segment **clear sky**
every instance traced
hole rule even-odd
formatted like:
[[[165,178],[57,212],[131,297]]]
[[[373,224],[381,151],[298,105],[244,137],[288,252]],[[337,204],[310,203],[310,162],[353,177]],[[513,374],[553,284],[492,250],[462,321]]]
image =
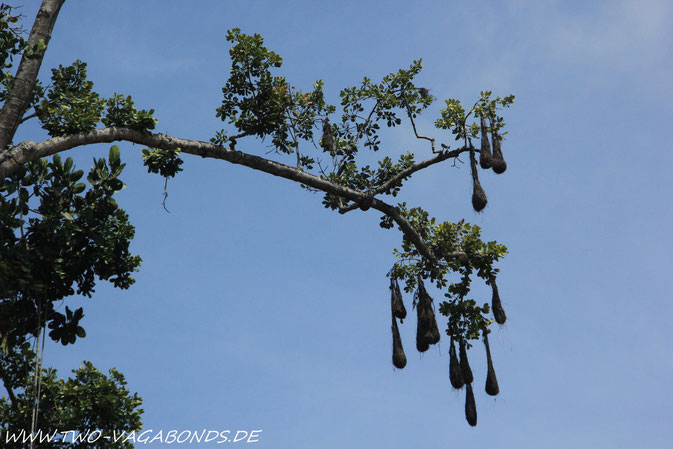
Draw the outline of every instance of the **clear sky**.
[[[439,99],[418,124],[428,134],[445,98],[454,97],[471,104],[483,90],[516,95],[516,103],[505,115],[510,135],[502,148],[509,167],[505,174],[484,173],[481,178],[490,203],[481,215],[471,211],[469,169],[442,164],[417,174],[400,199],[411,205],[421,205],[440,221],[465,219],[482,227],[484,239],[505,243],[511,252],[500,264],[499,288],[509,321],[492,333],[491,346],[501,392],[495,399],[484,394],[485,356],[479,345],[472,355],[479,424],[473,429],[464,421],[464,394],[449,387],[447,341],[421,356],[414,350],[415,319],[400,327],[409,363],[403,371],[392,367],[388,282],[385,276],[402,237],[397,230],[380,230],[377,214],[357,212],[342,216],[321,207],[321,196],[307,193],[295,183],[224,162],[185,157],[184,172],[168,184],[167,214],[162,207],[163,178],[145,173],[138,153],[143,147],[121,144],[127,187],[118,197],[137,229],[133,250],[144,258],[135,286],[123,293],[101,284],[93,300],[68,299],[71,308],[84,304],[87,338],[70,347],[46,346],[46,363],[65,375],[85,359],[104,370],[116,366],[126,375],[130,388],[144,397],[144,429],[263,429],[258,448],[487,448],[552,449],[669,448],[673,439],[673,372],[671,311],[673,152],[670,139],[673,114],[673,5],[667,1],[386,1],[66,1],[41,71],[47,82],[50,68],[82,59],[100,95],[131,94],[139,108],[155,108],[159,132],[206,141],[224,126],[214,115],[229,68],[225,31],[234,27],[264,36],[266,45],[285,58],[280,74],[303,90],[323,78],[329,101],[336,104],[338,91],[369,76],[375,80],[422,57],[425,68],[417,81]],[[411,149],[419,160],[429,157],[429,148],[406,128],[384,141],[383,152],[394,156]],[[83,169],[109,145],[70,151]],[[241,150],[265,156],[265,143],[241,141]],[[30,125],[16,139],[42,140],[45,133]],[[40,2],[27,1],[22,12],[32,20]],[[474,296],[488,300],[487,289],[474,289]]]

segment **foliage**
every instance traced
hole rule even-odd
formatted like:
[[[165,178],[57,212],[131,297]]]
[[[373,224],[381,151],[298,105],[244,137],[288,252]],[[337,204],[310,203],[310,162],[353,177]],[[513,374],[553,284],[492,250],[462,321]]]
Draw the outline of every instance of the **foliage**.
[[[12,7],[3,3],[0,7],[0,70],[4,70],[12,67],[13,57],[19,55],[25,45],[25,41],[21,33],[21,29],[17,25],[19,18],[18,14],[13,16]]]
[[[86,64],[78,60],[68,67],[61,66],[57,69],[52,69],[52,86],[46,93],[45,97],[36,109],[43,127],[52,136],[60,136],[93,130],[99,121],[108,127],[126,127],[140,131],[153,130],[157,121],[153,116],[154,109],[137,111],[131,97],[119,94],[115,94],[107,100],[101,99],[97,93],[93,91],[93,82],[86,79]],[[107,109],[105,116],[101,116],[103,109]]]
[[[46,49],[43,39],[39,41],[34,47],[29,48],[26,41],[23,36],[24,32],[20,25],[20,16],[14,13],[14,8],[5,4],[0,4],[0,103],[4,103],[10,89],[13,85],[14,79],[12,72],[15,57],[24,54],[28,57],[38,54]],[[33,94],[29,104],[33,106],[38,102],[43,94],[43,90],[38,81],[33,87]]]
[[[154,109],[137,111],[130,96],[124,96],[120,94],[115,94],[106,101],[106,115],[102,120],[103,125],[107,127],[126,127],[140,131],[149,130],[154,129],[157,121],[152,115],[154,113]]]
[[[334,109],[324,102],[321,81],[316,82],[312,92],[304,93],[289,85],[283,76],[272,76],[271,69],[282,67],[282,58],[262,45],[264,40],[259,35],[247,36],[238,29],[231,29],[227,35],[227,40],[234,43],[230,50],[232,64],[230,76],[222,90],[224,98],[221,106],[216,110],[216,115],[234,125],[239,134],[228,139],[234,146],[237,138],[246,136],[271,137],[273,150],[280,153],[298,152],[299,140],[312,140],[314,124],[321,122],[321,117]],[[222,145],[227,140],[225,132],[220,132],[213,141]]]
[[[468,125],[467,122],[471,115],[473,119],[480,117],[487,117],[493,119],[495,123],[487,129],[501,135],[506,133],[498,133],[505,125],[503,118],[497,115],[497,108],[508,108],[514,101],[514,96],[498,97],[491,99],[492,91],[481,92],[481,97],[470,110],[466,112],[460,101],[452,98],[445,101],[446,107],[441,110],[441,117],[435,121],[435,126],[440,129],[449,130],[455,135],[455,140],[469,140],[478,136],[480,132],[480,125],[475,121]]]
[[[417,287],[419,279],[429,279],[438,288],[447,291],[444,296],[448,299],[440,304],[440,313],[448,318],[446,334],[455,339],[478,339],[481,331],[493,321],[485,316],[491,311],[487,302],[480,308],[475,300],[466,298],[471,286],[471,275],[476,271],[478,277],[487,281],[498,272],[492,265],[507,253],[506,247],[494,241],[486,243],[481,240],[481,229],[477,226],[462,222],[456,223],[445,222],[435,225],[435,218],[429,218],[428,213],[419,208],[406,209],[406,204],[401,204],[401,211],[406,216],[428,244],[439,260],[432,262],[422,257],[408,239],[404,237],[401,249],[394,252],[398,260],[391,269],[390,277],[405,280],[405,291],[411,294]],[[449,282],[449,276],[454,273],[458,274],[461,279],[457,282]]]
[[[59,136],[92,130],[98,122],[105,103],[93,89],[93,82],[86,80],[86,64],[78,60],[68,67],[59,66],[58,69],[52,69],[52,81],[53,85],[37,109],[38,116],[43,126],[51,136]]]
[[[67,379],[59,378],[55,369],[43,369],[40,387],[40,411],[38,427],[42,435],[58,433],[66,441],[41,442],[38,447],[47,449],[76,448],[133,448],[132,443],[100,438],[95,443],[81,442],[72,444],[73,434],[65,435],[59,432],[74,430],[81,436],[91,435],[96,429],[109,437],[116,433],[136,431],[141,429],[142,400],[137,393],[131,394],[127,388],[127,383],[123,375],[115,369],[109,369],[109,375],[104,374],[86,361],[77,369],[73,370],[73,376]],[[25,449],[28,445],[19,441],[7,441],[7,434],[20,435],[22,431],[29,433],[31,428],[33,405],[35,394],[33,383],[33,367],[35,355],[29,348],[24,350],[0,355],[0,372],[6,385],[13,389],[21,389],[12,402],[3,397],[0,400],[0,436],[6,449]]]
[[[180,148],[171,150],[149,149],[143,149],[141,153],[144,160],[144,164],[147,168],[149,173],[157,173],[166,178],[173,177],[183,169],[179,167],[183,162],[179,156],[180,154]]]
[[[88,176],[89,188],[82,182],[83,170],[75,170],[71,157],[64,161],[56,154],[50,163],[45,158],[28,164],[0,184],[0,280],[0,338],[5,349],[20,343],[26,338],[36,334],[39,322],[49,325],[51,338],[66,345],[85,335],[78,324],[83,315],[81,309],[64,314],[57,311],[56,303],[75,293],[89,297],[94,293],[95,279],[109,280],[115,287],[127,289],[134,281],[130,274],[140,265],[140,258],[129,253],[129,245],[135,231],[126,214],[112,197],[125,186],[119,178],[125,165],[120,162],[119,148],[115,146],[109,152],[109,160],[95,159]]]

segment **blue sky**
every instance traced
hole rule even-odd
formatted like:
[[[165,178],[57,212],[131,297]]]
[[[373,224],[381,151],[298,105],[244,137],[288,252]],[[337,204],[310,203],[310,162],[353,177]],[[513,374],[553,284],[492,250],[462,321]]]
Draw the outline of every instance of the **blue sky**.
[[[671,304],[671,205],[673,153],[669,139],[673,109],[673,7],[669,1],[592,1],[429,2],[319,1],[86,2],[69,0],[62,9],[41,74],[46,81],[53,66],[86,60],[90,77],[100,95],[130,94],[140,108],[155,108],[159,132],[207,141],[223,124],[214,116],[229,69],[225,31],[233,27],[263,35],[267,46],[285,58],[281,73],[299,88],[308,89],[316,79],[324,79],[328,99],[337,104],[338,91],[368,76],[375,80],[422,57],[425,68],[417,81],[439,99],[418,123],[428,134],[445,97],[472,103],[483,89],[516,96],[517,102],[505,115],[510,135],[502,148],[509,166],[505,175],[484,174],[481,178],[490,203],[481,215],[471,211],[469,169],[445,164],[420,172],[408,185],[400,200],[422,206],[440,221],[463,219],[482,226],[484,239],[505,243],[511,252],[500,264],[499,288],[509,320],[492,334],[491,346],[501,391],[495,400],[484,393],[485,357],[480,346],[472,354],[479,425],[470,429],[463,416],[464,395],[449,388],[447,341],[420,356],[414,351],[415,320],[400,327],[409,363],[403,371],[392,369],[387,273],[402,236],[379,228],[377,214],[357,212],[342,216],[322,208],[320,196],[307,193],[294,183],[223,162],[186,157],[183,173],[169,183],[168,214],[161,206],[164,179],[144,173],[137,146],[121,144],[127,187],[118,197],[137,229],[133,250],[144,258],[135,286],[123,293],[101,284],[93,300],[68,299],[68,304],[84,304],[87,338],[72,347],[46,346],[46,363],[65,373],[86,359],[102,369],[117,367],[126,375],[130,388],[144,397],[144,429],[263,429],[257,448],[431,447],[548,448],[670,448],[673,387]],[[382,151],[393,156],[412,150],[420,160],[429,157],[429,149],[405,128],[390,135]],[[106,145],[70,151],[82,169],[109,149]],[[41,140],[45,134],[35,126],[25,126],[16,140]],[[264,143],[238,142],[241,150],[264,156]],[[32,20],[39,4],[31,0],[22,11]],[[488,299],[487,289],[474,288],[474,297]]]

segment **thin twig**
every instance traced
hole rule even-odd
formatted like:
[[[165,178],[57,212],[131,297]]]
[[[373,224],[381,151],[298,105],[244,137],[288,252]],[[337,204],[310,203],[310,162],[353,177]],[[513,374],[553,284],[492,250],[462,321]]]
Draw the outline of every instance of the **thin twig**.
[[[418,134],[415,122],[412,116],[411,109],[408,103],[402,94],[402,98],[406,106],[407,110],[407,114],[410,120],[416,138],[420,139],[424,139],[430,141],[431,145],[432,153],[435,154],[441,153],[441,150],[436,150],[435,145],[435,139],[426,136],[422,136]]]
[[[380,186],[369,191],[374,195],[384,193],[393,186],[411,175],[415,172],[450,158],[457,158],[462,153],[470,149],[464,147],[447,152],[440,151],[438,155],[414,165],[398,173]],[[339,212],[343,214],[359,208],[357,204],[353,204],[340,209]]]

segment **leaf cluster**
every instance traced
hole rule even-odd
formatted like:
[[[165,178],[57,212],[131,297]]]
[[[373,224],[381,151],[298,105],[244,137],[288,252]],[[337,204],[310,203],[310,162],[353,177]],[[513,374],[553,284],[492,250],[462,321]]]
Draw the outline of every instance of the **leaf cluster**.
[[[356,190],[365,191],[381,187],[394,177],[414,164],[414,156],[410,151],[400,156],[395,164],[388,155],[378,162],[378,167],[375,171],[368,165],[358,168],[355,162],[349,162],[343,165],[339,173],[328,173],[325,178],[335,183],[347,186]],[[340,198],[332,194],[326,194],[323,200],[323,204],[327,207],[333,209],[339,209],[341,202]],[[381,193],[396,196],[399,192],[404,178],[400,178],[400,180],[389,184]]]
[[[136,111],[132,97],[114,93],[113,96],[106,101],[106,115],[102,119],[103,125],[107,127],[125,127],[141,131],[151,130],[155,128],[157,121],[153,116],[154,110],[150,109],[149,111],[144,110]]]
[[[314,126],[328,113],[334,109],[324,101],[321,80],[315,83],[313,91],[304,93],[289,85],[284,77],[273,75],[271,71],[282,66],[282,57],[264,47],[262,37],[257,34],[250,36],[236,28],[228,31],[227,40],[233,43],[230,52],[232,64],[229,78],[222,90],[223,100],[221,105],[216,111],[216,116],[233,124],[239,133],[236,137],[227,138],[224,132],[219,132],[212,142],[222,145],[228,139],[235,145],[235,138],[244,136],[271,137],[273,150],[280,153],[297,152],[300,140],[310,141],[313,137]]]
[[[80,321],[84,316],[82,308],[77,308],[74,313],[67,305],[65,308],[67,314],[55,314],[53,319],[48,326],[51,330],[48,335],[55,341],[61,341],[62,345],[74,344],[77,337],[82,338],[86,337],[86,332],[79,324]]]
[[[51,337],[65,345],[84,335],[77,324],[82,316],[81,310],[71,314],[58,312],[54,303],[76,293],[90,297],[94,291],[96,278],[110,281],[115,287],[125,289],[135,281],[131,275],[140,266],[141,258],[131,254],[128,248],[135,232],[125,211],[119,207],[113,196],[126,186],[119,178],[124,167],[120,160],[119,150],[115,145],[110,151],[109,160],[95,159],[87,178],[91,188],[81,181],[84,172],[75,169],[71,157],[64,161],[56,154],[50,163],[45,159],[28,164],[0,184],[0,337],[4,348],[21,343],[27,336],[36,335],[40,322],[49,323]]]
[[[360,85],[346,88],[340,92],[342,111],[341,124],[338,128],[339,138],[345,142],[347,147],[356,146],[360,140],[364,140],[362,146],[377,152],[380,148],[381,142],[379,136],[380,123],[384,123],[388,127],[394,127],[401,124],[402,120],[399,116],[400,110],[414,118],[433,103],[433,98],[429,96],[424,98],[420,95],[419,90],[413,83],[414,78],[419,74],[422,68],[421,60],[417,60],[406,70],[402,69],[395,73],[391,73],[383,77],[381,83],[373,83],[370,78],[364,77]]]
[[[4,4],[0,4],[0,69],[4,73],[6,69],[11,68],[13,64],[13,58],[21,53],[24,49],[26,42],[23,36],[23,31],[18,25],[20,15],[15,15],[11,6]]]
[[[148,173],[156,173],[165,178],[173,177],[182,170],[181,166],[183,161],[179,156],[181,152],[179,148],[168,150],[145,148],[141,153],[144,161],[144,165],[148,168]]]
[[[41,89],[37,90],[34,96],[42,99],[35,107],[37,115],[41,122],[44,129],[52,136],[61,136],[94,130],[100,121],[105,127],[124,127],[142,131],[154,130],[157,121],[153,116],[154,110],[137,110],[131,97],[115,93],[108,100],[101,98],[93,89],[93,82],[88,80],[86,74],[86,64],[78,60],[69,66],[65,67],[61,65],[56,69],[52,69],[52,84],[45,95]]]
[[[99,119],[105,104],[105,100],[100,98],[98,94],[93,91],[93,82],[86,80],[86,64],[78,60],[71,65],[66,67],[61,65],[56,69],[52,69],[52,81],[53,85],[37,108],[38,116],[44,129],[52,136],[59,136],[94,130]]]
[[[40,39],[36,45],[32,48],[28,48],[24,37],[25,31],[19,24],[21,16],[13,12],[14,8],[5,4],[0,4],[0,103],[4,103],[10,90],[13,85],[14,77],[11,70],[14,64],[14,57],[19,55],[23,52],[27,57],[34,57],[46,50],[46,46],[43,39]],[[31,107],[38,103],[43,95],[43,89],[39,82],[35,83],[29,103]]]
[[[503,117],[498,115],[497,111],[503,108],[507,108],[514,103],[515,97],[511,95],[501,98],[502,97],[491,98],[492,92],[488,91],[481,91],[479,100],[470,108],[466,111],[459,100],[452,98],[444,101],[446,106],[440,112],[441,117],[435,121],[435,126],[439,129],[450,130],[455,137],[455,140],[465,140],[467,144],[470,139],[478,137],[480,130],[480,123],[476,120],[481,117],[485,117],[493,120],[494,126],[488,127],[488,131],[493,130],[497,135],[502,136],[507,133],[501,133],[500,131],[505,125]]]
[[[84,361],[80,367],[72,371],[73,376],[66,379],[60,378],[55,369],[43,369],[41,375],[39,428],[45,433],[62,432],[68,430],[75,430],[85,435],[87,431],[100,430],[105,435],[112,435],[114,430],[117,434],[141,430],[142,400],[137,393],[129,392],[124,376],[114,368],[109,370],[107,375],[95,368],[91,362]],[[3,440],[3,447],[10,449],[25,449],[25,443],[6,441],[5,434],[9,432],[18,434],[22,430],[30,431],[33,408],[33,399],[35,395],[30,367],[34,365],[35,354],[29,349],[25,349],[9,354],[0,354],[0,370],[3,374],[3,381],[13,389],[20,388],[13,405],[4,397],[0,398],[0,430]],[[77,448],[109,449],[129,449],[133,447],[131,442],[107,440],[101,437],[94,443],[80,442],[72,444],[72,435],[69,435],[67,441],[42,442],[38,447],[48,449]]]
[[[381,126],[394,127],[402,123],[401,113],[413,120],[435,101],[431,96],[422,96],[413,81],[422,69],[421,60],[417,60],[407,69],[402,69],[384,76],[380,83],[374,83],[369,77],[364,77],[360,85],[343,89],[340,93],[342,111],[341,122],[332,126],[335,144],[329,153],[332,158],[333,168],[332,172],[322,176],[330,181],[362,191],[367,191],[381,187],[402,171],[414,165],[414,155],[408,152],[400,157],[396,164],[387,156],[379,161],[377,170],[373,170],[369,165],[359,167],[357,161],[358,152],[360,147],[369,149],[375,152],[380,150],[382,144],[380,136]],[[403,178],[391,184],[380,193],[396,196],[402,186]],[[334,195],[326,194],[323,201],[325,207],[337,209],[340,203]]]

